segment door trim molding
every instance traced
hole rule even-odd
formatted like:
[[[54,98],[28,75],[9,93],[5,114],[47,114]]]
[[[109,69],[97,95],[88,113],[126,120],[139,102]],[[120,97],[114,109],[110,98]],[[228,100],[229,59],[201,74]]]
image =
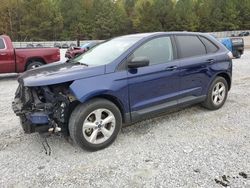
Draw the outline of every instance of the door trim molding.
[[[202,95],[200,96],[188,96],[177,100],[173,100],[168,102],[156,105],[136,111],[131,112],[131,118],[132,122],[140,121],[141,120],[146,119],[154,115],[157,116],[167,112],[172,109],[180,107],[187,106],[201,102],[205,100],[206,99],[206,95]]]

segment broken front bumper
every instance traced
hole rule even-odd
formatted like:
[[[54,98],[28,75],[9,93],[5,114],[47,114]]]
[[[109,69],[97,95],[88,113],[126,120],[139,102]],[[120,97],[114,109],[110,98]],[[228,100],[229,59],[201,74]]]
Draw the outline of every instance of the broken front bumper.
[[[21,99],[25,99],[24,98],[19,88],[17,92],[19,96],[16,95],[16,96],[13,102],[12,103],[12,108],[14,112],[18,117],[19,115],[21,125],[25,133],[42,132],[46,131],[50,128],[49,123],[49,115],[43,112],[35,112],[24,110],[25,102],[26,101],[27,103],[27,100],[22,101]],[[28,96],[27,93],[26,96]]]
[[[34,88],[29,88],[25,87],[20,84],[16,92],[14,101],[12,103],[12,108],[14,112],[20,119],[21,124],[23,129],[26,133],[41,132],[46,132],[51,131],[62,130],[58,126],[59,123],[61,127],[65,122],[65,118],[64,120],[66,110],[63,108],[67,105],[61,105],[68,101],[64,102],[57,100],[57,96],[55,96],[55,103],[49,102],[42,102],[39,98],[37,93]],[[47,89],[46,92],[50,92]]]

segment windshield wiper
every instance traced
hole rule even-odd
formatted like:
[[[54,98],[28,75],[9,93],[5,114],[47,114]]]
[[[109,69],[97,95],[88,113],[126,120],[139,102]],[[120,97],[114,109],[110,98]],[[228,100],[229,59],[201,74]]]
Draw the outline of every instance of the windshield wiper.
[[[66,59],[66,63],[68,63],[72,62],[72,59],[68,59],[67,61]]]
[[[75,63],[78,64],[83,65],[88,67],[89,65],[85,63],[77,62]]]
[[[78,64],[86,66],[90,66],[88,64],[79,62],[75,62],[74,60],[70,59],[69,59],[65,62],[67,63],[71,63]]]

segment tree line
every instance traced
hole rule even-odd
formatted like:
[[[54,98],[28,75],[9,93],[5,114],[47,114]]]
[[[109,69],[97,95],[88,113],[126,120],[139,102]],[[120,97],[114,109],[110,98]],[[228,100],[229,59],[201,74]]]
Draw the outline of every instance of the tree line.
[[[194,31],[209,32],[229,30],[241,30],[250,29],[250,0],[155,0],[1,0],[0,9],[0,33],[8,34],[13,40],[18,41],[62,40],[91,39],[105,39],[116,36],[125,34],[141,32],[166,31]]]

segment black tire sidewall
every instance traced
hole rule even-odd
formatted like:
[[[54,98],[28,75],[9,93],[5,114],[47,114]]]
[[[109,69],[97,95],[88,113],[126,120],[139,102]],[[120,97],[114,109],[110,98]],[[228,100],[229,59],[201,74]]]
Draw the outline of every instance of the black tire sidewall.
[[[107,100],[103,99],[95,99],[83,104],[81,104],[75,108],[71,115],[69,123],[69,127],[70,135],[76,144],[77,144],[82,148],[86,149],[87,150],[94,151],[102,149],[108,146],[113,143],[113,142],[116,138],[121,128],[122,124],[122,119],[121,114],[119,110],[116,106],[116,105]],[[100,108],[104,108],[110,110],[114,115],[116,120],[116,124],[115,129],[113,133],[109,139],[104,142],[100,144],[92,144],[87,141],[84,136],[82,132],[83,123],[86,118],[89,114],[95,110]]]
[[[237,59],[241,58],[241,53],[238,51],[237,50],[236,57]]]

